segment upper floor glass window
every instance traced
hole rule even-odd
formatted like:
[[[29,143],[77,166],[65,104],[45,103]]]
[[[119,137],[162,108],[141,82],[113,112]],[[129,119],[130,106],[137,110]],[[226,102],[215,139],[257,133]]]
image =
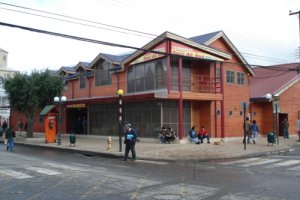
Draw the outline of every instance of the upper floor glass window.
[[[166,59],[159,59],[161,60],[157,60],[144,63],[137,64],[133,66],[128,68],[127,75],[128,92],[138,92],[142,91],[149,90],[164,88],[166,87],[166,76],[167,66]]]
[[[232,71],[226,71],[226,79],[227,83],[231,83],[231,84],[235,83],[235,73]]]
[[[98,86],[111,85],[112,81],[111,76],[111,72],[110,74],[109,70],[112,66],[111,63],[110,63],[106,61],[97,63],[94,70],[95,70],[95,86]]]
[[[237,83],[241,85],[245,85],[245,74],[243,73],[237,72]]]

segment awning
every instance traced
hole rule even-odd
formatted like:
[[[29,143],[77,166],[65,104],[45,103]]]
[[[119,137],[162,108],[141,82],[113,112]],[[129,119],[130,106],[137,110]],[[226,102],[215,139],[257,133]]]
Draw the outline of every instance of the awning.
[[[56,110],[56,106],[54,105],[46,105],[43,109],[40,114],[40,116],[45,116],[43,115],[49,114],[47,113],[54,109]]]

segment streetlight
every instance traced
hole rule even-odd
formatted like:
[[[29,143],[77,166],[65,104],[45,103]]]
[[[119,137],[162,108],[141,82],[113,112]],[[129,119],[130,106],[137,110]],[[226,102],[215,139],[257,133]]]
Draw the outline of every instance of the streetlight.
[[[122,100],[123,90],[121,89],[120,88],[117,92],[119,99],[118,97],[119,103],[119,119],[118,117],[119,125],[119,152],[122,152],[122,144],[123,128],[123,104]]]
[[[57,103],[59,107],[58,112],[58,128],[57,141],[57,145],[61,145],[61,105],[68,99],[64,96],[60,96],[62,97],[55,96],[57,97],[54,97],[54,102]]]
[[[279,97],[278,96],[270,94],[271,93],[267,93],[266,95],[266,99],[268,99],[270,103],[271,101],[272,103],[272,117],[273,123],[272,121],[273,125],[273,133],[275,132],[275,128],[276,130],[277,143],[279,146],[279,131],[277,129],[278,119],[277,115],[278,117],[278,102],[275,102],[275,97]],[[275,120],[274,118],[274,105],[275,107]],[[274,120],[275,121],[277,122],[275,124]]]

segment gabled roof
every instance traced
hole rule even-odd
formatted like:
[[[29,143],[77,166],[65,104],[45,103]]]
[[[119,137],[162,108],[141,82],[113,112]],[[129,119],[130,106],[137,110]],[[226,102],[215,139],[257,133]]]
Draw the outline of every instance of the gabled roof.
[[[195,42],[191,40],[175,34],[168,32],[164,32],[164,33],[160,35],[147,44],[140,49],[142,50],[138,50],[123,60],[122,64],[123,66],[122,67],[124,68],[124,64],[133,60],[139,57],[145,53],[145,50],[151,50],[151,49],[167,39],[169,39],[183,43],[195,48],[200,49],[206,52],[220,57],[226,59],[230,59],[231,57],[231,55],[227,53],[217,50],[206,45]]]
[[[92,68],[93,66],[94,65],[101,59],[105,60],[115,65],[120,65],[121,62],[126,58],[132,54],[133,53],[129,53],[117,55],[106,54],[104,53],[99,53],[97,57],[89,64],[89,68]]]
[[[89,63],[87,62],[80,62],[82,61],[78,62],[78,63],[75,68],[75,71],[78,71],[79,68],[81,68],[85,70],[88,70]]]
[[[65,72],[67,74],[72,74],[76,73],[75,68],[77,66],[62,66],[57,72],[57,74],[61,74],[61,72]]]
[[[241,54],[229,39],[225,34],[223,31],[215,31],[217,32],[208,33],[203,35],[197,36],[190,38],[191,40],[200,44],[208,45],[208,46],[212,44],[215,41],[221,38],[223,38],[225,41],[233,51],[234,53],[241,61],[246,67],[251,74],[254,75],[254,72],[247,62]]]
[[[300,75],[297,71],[297,69],[300,73],[300,63],[293,63],[287,64],[277,65],[265,67],[257,67],[253,69],[256,75],[250,80],[250,99],[265,99],[267,93],[272,94],[277,97],[300,80]]]

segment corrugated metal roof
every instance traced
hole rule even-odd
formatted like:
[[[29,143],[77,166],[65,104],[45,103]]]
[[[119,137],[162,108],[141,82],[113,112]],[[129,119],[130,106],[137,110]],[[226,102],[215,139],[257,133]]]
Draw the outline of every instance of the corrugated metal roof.
[[[276,95],[274,94],[279,94],[279,95],[285,90],[286,90],[289,85],[296,81],[297,81],[300,76],[300,75],[296,70],[300,68],[300,63],[293,63],[289,64],[277,65],[265,67],[259,67],[253,68],[254,71],[256,75],[250,79],[250,98],[265,98],[266,94],[270,93],[271,94]]]
[[[126,58],[132,54],[132,53],[125,54],[119,55],[114,55],[102,53],[102,55],[103,55],[108,58],[112,60],[113,61],[117,62],[121,62]]]
[[[217,35],[221,32],[223,31],[215,31],[217,32],[208,33],[203,35],[197,36],[190,38],[189,39],[200,44],[204,44],[211,39]]]

